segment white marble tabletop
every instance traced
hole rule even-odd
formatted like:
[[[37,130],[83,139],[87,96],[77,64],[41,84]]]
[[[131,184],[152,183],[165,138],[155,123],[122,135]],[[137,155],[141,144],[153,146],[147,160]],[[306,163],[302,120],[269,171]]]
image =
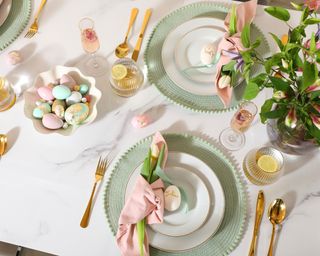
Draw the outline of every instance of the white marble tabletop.
[[[212,115],[192,113],[168,102],[154,87],[147,83],[143,89],[134,97],[126,99],[115,96],[109,87],[107,76],[97,78],[97,85],[103,95],[98,107],[98,115],[93,124],[82,127],[72,136],[48,135],[39,134],[33,127],[32,122],[25,118],[23,110],[24,101],[20,96],[14,108],[0,114],[0,133],[9,133],[9,151],[0,161],[0,241],[11,243],[59,255],[81,256],[120,255],[106,221],[103,204],[103,192],[108,176],[104,180],[97,197],[93,210],[89,227],[85,229],[80,228],[79,223],[86,206],[93,182],[93,176],[98,157],[113,149],[121,152],[140,139],[157,131],[176,132],[188,132],[199,135],[204,134],[218,140],[219,133],[228,125],[232,112]],[[0,73],[7,76],[14,84],[17,92],[31,85],[36,74],[49,69],[55,65],[76,66],[84,57],[79,36],[78,21],[82,16],[91,16],[96,22],[96,28],[101,41],[101,48],[99,53],[108,59],[109,64],[115,60],[113,53],[115,46],[122,41],[126,29],[131,7],[137,7],[141,10],[129,42],[134,45],[146,8],[153,7],[153,14],[147,30],[146,38],[160,19],[173,10],[191,2],[182,0],[124,0],[92,1],[78,0],[56,0],[47,2],[40,21],[40,33],[32,39],[26,39],[21,36],[0,55]],[[319,254],[320,234],[320,189],[319,154],[296,157],[285,155],[285,174],[279,181],[272,185],[261,187],[253,185],[245,179],[249,194],[248,222],[241,242],[231,255],[247,255],[252,233],[257,190],[264,189],[267,206],[274,198],[282,197],[288,205],[289,214],[278,236],[275,255],[286,255],[295,256]],[[245,147],[237,152],[233,153],[240,167],[243,158],[250,149],[268,144],[266,127],[257,120],[246,134],[247,141]],[[272,31],[281,36],[286,30],[286,26],[265,14],[260,5],[255,22],[263,31]],[[271,234],[271,226],[265,212],[261,226],[257,255],[266,255]],[[147,128],[135,130],[129,123],[134,115],[144,111],[152,114],[153,121]],[[20,50],[24,58],[24,62],[17,66],[9,66],[5,60],[7,53],[13,50]],[[256,101],[260,106],[266,96],[263,92]],[[298,13],[291,11],[293,22],[298,20]],[[39,4],[41,0],[34,0],[32,13]],[[267,37],[274,51],[275,46],[268,35]],[[142,54],[138,63],[143,66]]]

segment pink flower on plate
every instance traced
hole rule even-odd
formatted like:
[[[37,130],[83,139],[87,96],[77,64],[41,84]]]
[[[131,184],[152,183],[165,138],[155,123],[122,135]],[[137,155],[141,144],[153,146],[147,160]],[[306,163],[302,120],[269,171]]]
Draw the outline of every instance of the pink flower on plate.
[[[320,117],[317,116],[313,114],[310,115],[313,123],[317,128],[318,129],[320,130]]]
[[[320,0],[305,0],[304,2],[305,6],[307,6],[310,10],[314,10],[317,11],[319,9],[320,5]]]
[[[290,128],[293,129],[296,127],[297,123],[297,117],[296,112],[294,108],[291,108],[289,111],[289,112],[285,119],[285,125]]]

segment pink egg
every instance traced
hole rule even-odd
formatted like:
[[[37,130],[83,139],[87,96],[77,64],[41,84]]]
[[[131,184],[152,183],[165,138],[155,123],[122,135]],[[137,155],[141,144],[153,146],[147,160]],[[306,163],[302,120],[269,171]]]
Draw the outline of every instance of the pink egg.
[[[50,114],[45,114],[42,119],[42,125],[48,129],[49,129],[53,130],[61,128],[63,125],[64,124],[62,120],[57,116],[55,114],[49,113]]]
[[[43,87],[39,87],[37,91],[40,97],[45,100],[49,101],[54,100],[54,96],[52,94],[52,88],[45,86],[41,86]]]
[[[73,88],[76,84],[75,80],[69,75],[68,74],[64,74],[60,79],[60,83],[61,85],[65,85],[71,88]]]
[[[138,115],[134,117],[133,118],[131,122],[131,124],[134,126],[132,127],[138,128],[142,128],[149,124],[150,120],[149,120],[148,116],[144,115]]]

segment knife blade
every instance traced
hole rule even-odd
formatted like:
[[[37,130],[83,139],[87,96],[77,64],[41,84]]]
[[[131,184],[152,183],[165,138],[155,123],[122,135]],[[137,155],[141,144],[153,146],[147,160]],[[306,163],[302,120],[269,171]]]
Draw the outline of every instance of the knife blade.
[[[254,226],[253,235],[249,251],[249,256],[254,256],[256,251],[256,243],[258,235],[260,225],[264,211],[265,205],[265,201],[264,194],[262,190],[260,190],[258,194],[256,205],[256,209],[255,222]]]
[[[143,22],[139,36],[135,47],[131,58],[136,62],[138,58],[141,47],[144,34],[146,28],[151,15],[152,11],[151,9],[147,9],[146,13],[145,14]]]

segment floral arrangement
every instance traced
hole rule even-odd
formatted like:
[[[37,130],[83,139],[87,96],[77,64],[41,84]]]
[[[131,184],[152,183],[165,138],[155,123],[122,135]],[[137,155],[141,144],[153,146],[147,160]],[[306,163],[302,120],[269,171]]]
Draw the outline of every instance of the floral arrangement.
[[[319,77],[320,63],[320,21],[316,13],[320,6],[320,0],[306,0],[301,4],[291,3],[295,9],[301,11],[301,17],[300,22],[296,27],[292,27],[288,22],[290,19],[290,13],[285,8],[277,7],[268,7],[264,10],[272,16],[284,22],[288,25],[288,34],[284,35],[280,38],[274,34],[270,33],[279,48],[279,51],[264,59],[256,49],[259,44],[259,40],[251,43],[250,36],[250,27],[246,26],[241,35],[242,44],[246,49],[240,52],[241,56],[242,74],[246,80],[247,84],[244,94],[244,98],[248,100],[254,99],[263,88],[273,88],[273,97],[266,100],[261,109],[260,116],[263,123],[270,119],[275,119],[279,127],[288,131],[299,130],[299,135],[304,140],[310,141],[315,144],[320,145],[320,81]],[[256,76],[250,76],[250,70],[255,64],[262,65],[264,71]],[[310,37],[307,35],[306,30],[310,26],[316,28]],[[239,57],[237,61],[239,64]]]

